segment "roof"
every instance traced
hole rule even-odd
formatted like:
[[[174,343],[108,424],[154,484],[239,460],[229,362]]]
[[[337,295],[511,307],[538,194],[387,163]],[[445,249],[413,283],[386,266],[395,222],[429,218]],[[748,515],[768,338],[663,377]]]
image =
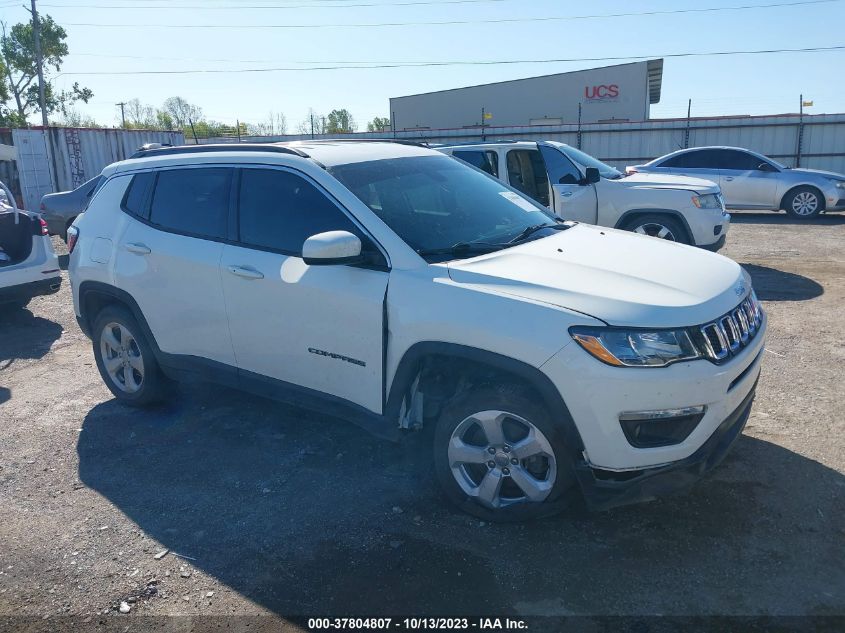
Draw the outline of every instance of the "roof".
[[[299,151],[328,167],[336,165],[413,156],[424,156],[434,154],[434,150],[415,143],[371,140],[372,141],[356,140],[314,140],[310,141],[297,141],[280,144]]]
[[[122,171],[133,168],[178,162],[206,162],[199,159],[207,156],[234,161],[243,160],[247,162],[256,161],[260,155],[262,162],[270,158],[310,159],[325,167],[336,165],[404,157],[431,155],[434,151],[418,143],[400,140],[318,140],[277,143],[239,143],[155,147],[140,150],[127,160],[120,163]]]

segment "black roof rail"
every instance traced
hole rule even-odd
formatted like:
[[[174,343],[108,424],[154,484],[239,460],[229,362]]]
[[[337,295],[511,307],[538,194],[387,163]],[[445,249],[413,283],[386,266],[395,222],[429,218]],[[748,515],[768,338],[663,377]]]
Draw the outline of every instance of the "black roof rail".
[[[338,138],[336,139],[302,139],[294,142],[300,142],[305,144],[312,143],[332,143],[336,142],[359,143],[374,143],[379,142],[392,143],[404,145],[415,146],[427,148],[430,145],[424,141],[417,141],[409,139],[377,138],[365,138],[361,139],[353,138]]]
[[[501,140],[470,141],[461,141],[449,143],[443,143],[439,146],[454,147],[468,145],[482,145],[505,144],[513,144],[521,142],[526,142],[526,140],[512,139],[505,139]]]
[[[232,151],[263,152],[273,152],[308,157],[307,154],[297,149],[276,144],[244,143],[223,143],[217,144],[170,146],[153,147],[148,149],[141,148],[132,155],[131,159],[155,156],[167,156],[176,154],[205,153]]]

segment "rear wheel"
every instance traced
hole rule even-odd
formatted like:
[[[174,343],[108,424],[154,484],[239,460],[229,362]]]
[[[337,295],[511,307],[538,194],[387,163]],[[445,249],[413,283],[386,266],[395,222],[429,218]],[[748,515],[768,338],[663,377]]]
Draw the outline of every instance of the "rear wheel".
[[[543,407],[523,395],[500,388],[491,387],[469,392],[458,397],[444,408],[434,433],[434,461],[437,478],[447,497],[459,508],[480,518],[493,521],[516,521],[546,516],[559,512],[571,502],[575,492],[575,477],[570,454],[562,438],[562,434]]]
[[[802,220],[815,218],[823,211],[824,207],[823,199],[819,191],[811,187],[799,187],[787,194],[784,199],[784,207],[787,213],[791,216]]]
[[[96,318],[93,330],[93,347],[97,366],[106,385],[118,400],[133,406],[144,406],[163,400],[167,394],[166,380],[159,367],[149,344],[136,320],[127,309],[120,306],[108,306],[101,311]]]
[[[636,233],[687,244],[691,243],[683,226],[678,220],[670,216],[661,214],[650,214],[637,217],[627,222],[622,228]]]

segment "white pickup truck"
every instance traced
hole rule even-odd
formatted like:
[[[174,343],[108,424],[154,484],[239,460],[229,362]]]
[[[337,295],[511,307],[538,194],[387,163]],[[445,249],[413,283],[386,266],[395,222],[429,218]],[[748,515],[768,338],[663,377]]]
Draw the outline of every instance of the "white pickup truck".
[[[730,215],[726,213],[719,186],[708,180],[660,174],[625,174],[577,149],[555,141],[516,141],[440,146],[435,149],[460,159],[494,176],[553,210],[556,215],[564,219],[617,228],[714,250],[718,250],[724,244],[730,222]]]

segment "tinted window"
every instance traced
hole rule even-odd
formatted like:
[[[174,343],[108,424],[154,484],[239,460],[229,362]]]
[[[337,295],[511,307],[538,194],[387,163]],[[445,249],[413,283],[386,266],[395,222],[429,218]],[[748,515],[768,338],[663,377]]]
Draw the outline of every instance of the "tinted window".
[[[268,169],[244,169],[241,176],[239,203],[239,241],[249,245],[281,251],[289,254],[300,255],[304,241],[310,236],[327,231],[340,230],[348,231],[361,237],[361,233],[346,215],[324,194],[303,178],[287,171]]]
[[[515,188],[541,203],[545,206],[549,206],[549,183],[544,162],[539,150],[511,150],[507,154],[508,181]]]
[[[226,236],[227,217],[232,170],[228,168],[195,168],[166,170],[158,172],[155,190],[153,194],[150,215],[150,222],[166,229],[198,236],[218,239]]]
[[[498,176],[498,157],[496,152],[492,151],[470,150],[453,151],[453,156],[471,164],[480,169],[494,176]]]
[[[764,161],[748,153],[734,150],[722,150],[722,155],[721,162],[724,169],[739,170],[743,171],[756,170],[760,164]]]
[[[132,214],[141,217],[147,217],[147,195],[155,175],[152,171],[138,174],[133,177],[125,195],[123,203],[123,209]]]
[[[554,148],[548,146],[540,145],[539,147],[544,159],[550,181],[554,184],[577,184],[581,181],[582,177],[581,173],[569,159],[560,151]]]
[[[689,168],[718,169],[722,168],[723,158],[721,150],[697,150],[680,154],[663,162],[657,166],[664,167]]]

